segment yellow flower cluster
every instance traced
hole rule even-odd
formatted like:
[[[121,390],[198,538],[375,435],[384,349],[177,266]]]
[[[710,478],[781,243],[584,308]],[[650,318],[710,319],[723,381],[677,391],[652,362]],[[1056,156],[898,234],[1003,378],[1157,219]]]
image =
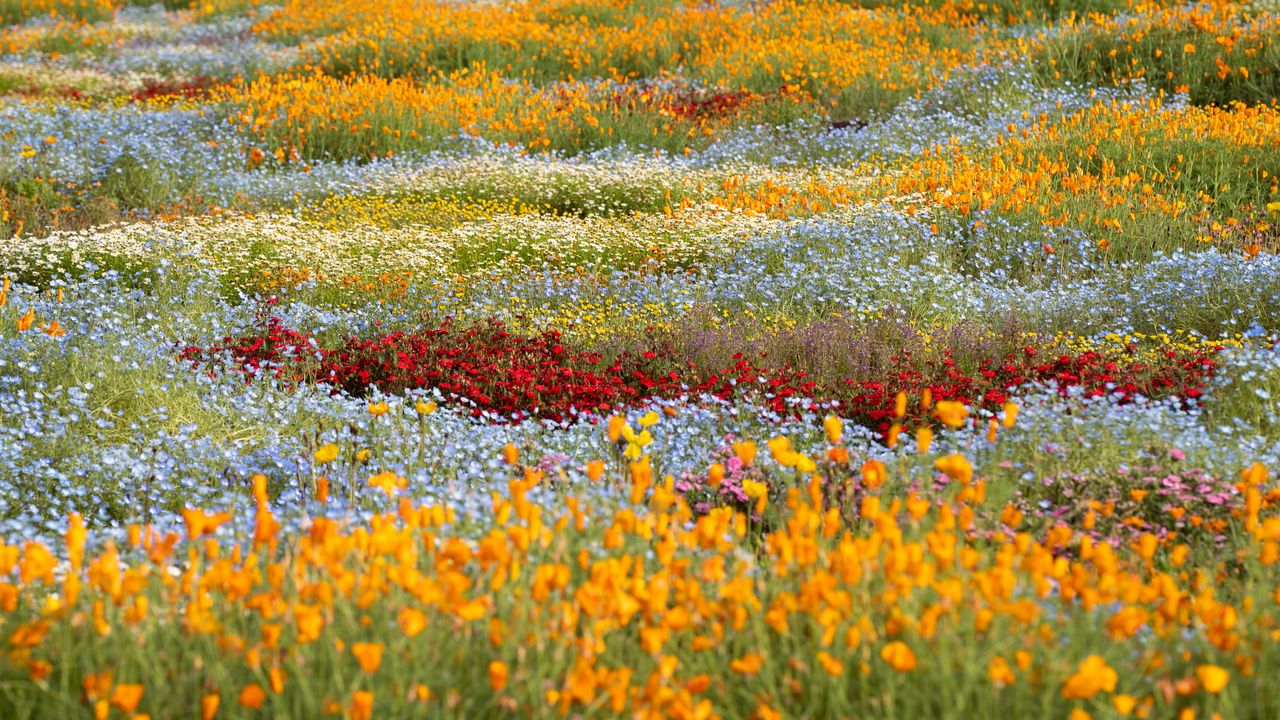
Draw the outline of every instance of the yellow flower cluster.
[[[1094,227],[1102,233],[1101,247],[1111,247],[1111,239],[1137,239],[1153,217],[1202,224],[1231,210],[1232,187],[1246,180],[1274,198],[1280,193],[1280,181],[1260,161],[1259,151],[1280,141],[1280,111],[1266,106],[1201,107],[1187,106],[1168,107],[1154,100],[1143,103],[1103,103],[1052,124],[1042,117],[1030,130],[1018,130],[1011,124],[1008,135],[997,139],[998,150],[987,152],[957,147],[940,148],[908,161],[879,181],[882,190],[894,195],[920,194],[935,204],[962,214],[986,210],[1034,215],[1046,224]],[[1269,229],[1266,206],[1255,201],[1252,207],[1237,204],[1249,217],[1225,217],[1225,222],[1263,231]],[[1238,154],[1239,166],[1230,168],[1211,165],[1206,152]]]
[[[6,0],[0,7],[0,17],[17,19],[44,16],[62,17],[95,20],[110,18],[117,9],[124,4],[119,0]]]
[[[620,504],[568,493],[550,507],[530,499],[548,480],[509,444],[502,453],[514,475],[485,518],[462,523],[451,508],[400,499],[397,509],[362,521],[317,517],[299,532],[284,532],[272,509],[265,475],[253,478],[254,516],[230,534],[231,513],[184,510],[185,536],[131,526],[126,549],[109,542],[89,554],[85,525],[72,515],[63,546],[53,550],[36,541],[0,549],[0,603],[8,642],[5,660],[45,688],[74,688],[97,717],[145,717],[147,707],[197,707],[205,720],[251,710],[308,715],[345,712],[351,717],[444,711],[483,716],[507,710],[539,715],[599,711],[648,717],[778,717],[776,708],[852,702],[840,691],[851,678],[878,688],[876,706],[923,712],[952,692],[1027,707],[1053,703],[1079,717],[1106,705],[1125,716],[1163,717],[1170,708],[1214,707],[1214,698],[1240,685],[1260,690],[1280,632],[1280,598],[1272,589],[1280,556],[1280,525],[1261,465],[1247,469],[1238,485],[1246,500],[1234,530],[1247,540],[1238,557],[1248,568],[1231,592],[1215,592],[1232,570],[1190,569],[1178,539],[1145,535],[1130,548],[1095,541],[1089,532],[1060,523],[1040,539],[1018,529],[1020,514],[1001,512],[1002,533],[980,532],[986,484],[963,454],[941,458],[937,467],[954,481],[952,495],[931,500],[883,495],[884,463],[864,463],[857,513],[830,501],[832,492],[855,479],[838,419],[824,422],[828,452],[810,457],[783,436],[766,443],[780,474],[741,483],[757,514],[778,497],[780,520],[770,526],[726,506],[696,516],[645,451],[662,417],[653,411],[632,424],[613,417],[605,430],[621,451],[609,473],[601,460],[587,463],[589,482],[620,482]],[[951,678],[958,663],[985,668],[989,689]],[[385,471],[367,480],[393,498],[405,480]],[[758,466],[755,442],[734,445],[740,463]],[[321,466],[337,461],[344,451],[332,443],[314,451]],[[709,471],[712,482],[725,482],[725,466],[717,463]],[[932,686],[941,697],[921,699],[919,682]],[[324,684],[307,680],[317,667],[327,668]],[[164,681],[143,669],[169,667]],[[729,691],[749,677],[752,692]]]
[[[432,66],[456,66],[485,61],[495,69],[509,68],[516,76],[530,70],[546,79],[604,76],[619,80],[633,79],[680,67],[692,78],[733,88],[795,85],[820,96],[833,96],[846,87],[865,82],[891,92],[930,82],[983,52],[999,51],[998,34],[981,29],[972,16],[949,2],[938,8],[917,4],[869,9],[842,2],[777,2],[746,11],[727,3],[697,7],[690,3],[646,3],[598,2],[587,5],[550,0],[522,3],[453,3],[436,0],[375,4],[344,0],[292,0],[256,26],[259,33],[280,38],[324,36],[310,48],[312,62],[329,70],[390,76],[410,74]]]

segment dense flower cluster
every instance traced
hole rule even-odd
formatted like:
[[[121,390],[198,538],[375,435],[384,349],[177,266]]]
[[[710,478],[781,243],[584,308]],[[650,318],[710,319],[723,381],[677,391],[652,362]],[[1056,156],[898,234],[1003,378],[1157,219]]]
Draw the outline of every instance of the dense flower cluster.
[[[318,382],[359,398],[375,390],[395,394],[419,388],[435,389],[470,406],[472,414],[509,418],[540,417],[558,420],[581,413],[606,412],[657,397],[709,395],[726,401],[760,394],[763,406],[781,414],[827,406],[838,408],[850,418],[886,433],[894,423],[929,422],[931,404],[906,408],[899,396],[928,394],[934,401],[954,401],[996,412],[1010,399],[1010,392],[1028,384],[1052,385],[1064,394],[1078,389],[1086,397],[1108,396],[1123,402],[1138,396],[1153,398],[1173,397],[1194,403],[1214,371],[1216,345],[1186,353],[1165,347],[1151,361],[1116,359],[1098,350],[1042,358],[1033,345],[1005,358],[982,358],[974,371],[965,372],[945,350],[940,360],[920,363],[904,352],[880,381],[846,379],[818,382],[799,369],[769,366],[767,354],[750,359],[737,352],[730,367],[701,367],[655,341],[650,349],[609,357],[576,344],[557,331],[522,336],[493,319],[481,325],[460,326],[450,320],[431,327],[374,338],[347,338],[330,346],[284,325],[279,317],[267,317],[256,333],[226,338],[218,345],[182,348],[179,357],[198,366],[226,357],[232,369],[251,379],[264,374],[293,383]]]
[[[658,393],[670,386],[641,376],[638,382],[628,382],[620,362],[604,363],[600,355],[567,346],[559,331],[548,331],[532,337],[509,332],[500,322],[461,327],[448,320],[437,326],[370,339],[349,338],[333,347],[321,347],[314,338],[282,326],[280,318],[267,318],[260,335],[224,339],[223,344],[206,348],[190,347],[181,350],[180,358],[198,363],[228,353],[235,369],[253,379],[265,371],[279,380],[321,382],[359,398],[377,390],[392,394],[425,387],[466,402],[475,416],[485,413],[518,421],[525,417],[561,418],[583,412],[604,412]]]
[[[0,715],[6,718],[523,717],[751,718],[830,717],[1277,718],[1272,668],[1280,666],[1280,445],[1280,5],[1164,0],[773,0],[769,2],[349,0],[0,0]]]
[[[209,92],[215,81],[211,77],[197,76],[186,80],[154,80],[145,82],[142,88],[136,91],[130,96],[133,101],[144,102],[179,98],[192,99],[203,97]]]
[[[304,533],[283,532],[266,474],[251,479],[252,510],[245,515],[188,508],[174,533],[133,524],[124,543],[95,547],[80,516],[70,515],[61,541],[0,546],[8,582],[0,586],[9,628],[5,666],[24,682],[72,685],[95,714],[137,716],[170,707],[199,707],[206,718],[255,713],[344,713],[355,718],[437,711],[477,715],[521,711],[548,716],[592,708],[647,717],[780,716],[780,708],[865,707],[866,701],[843,690],[851,678],[878,688],[876,703],[906,714],[945,715],[960,700],[1023,712],[1053,702],[1078,715],[1115,708],[1123,716],[1274,702],[1265,689],[1274,641],[1246,642],[1251,627],[1273,628],[1277,599],[1272,585],[1280,558],[1280,523],[1264,466],[1247,467],[1237,484],[1244,508],[1227,522],[1243,536],[1237,559],[1247,567],[1239,596],[1218,596],[1212,589],[1229,571],[1190,568],[1188,544],[1147,532],[1115,546],[1061,523],[1039,537],[1019,530],[1022,515],[1010,505],[993,524],[1009,536],[977,532],[989,491],[963,454],[938,461],[951,482],[940,494],[889,500],[884,490],[892,475],[876,460],[850,469],[840,420],[825,419],[826,457],[813,459],[781,435],[768,442],[770,461],[749,438],[733,442],[739,483],[756,514],[782,504],[785,519],[761,538],[757,517],[723,507],[695,514],[669,481],[657,483],[649,454],[624,464],[590,461],[587,482],[615,484],[623,497],[602,510],[568,494],[561,514],[538,503],[533,493],[551,480],[509,444],[502,452],[510,477],[481,527],[468,529],[449,507],[402,498],[397,508],[356,522],[316,516]],[[633,425],[617,415],[608,421],[608,435],[630,449],[663,422],[656,416]],[[569,644],[589,639],[595,651],[547,660],[529,652],[530,643]],[[915,680],[948,674],[965,662],[976,676],[920,694]],[[862,488],[855,511],[844,513],[828,490],[855,484]],[[367,483],[394,497],[403,483],[392,473],[377,473]],[[328,444],[314,453],[321,464],[334,464],[343,449]],[[172,668],[160,683],[138,649]],[[308,677],[320,665],[339,681],[314,687]],[[717,462],[709,474],[713,485],[728,477]],[[315,488],[321,504],[329,502],[322,478]],[[70,648],[93,648],[79,660]],[[749,695],[731,689],[750,682]]]
[[[1165,540],[1193,543],[1202,549],[1226,544],[1228,530],[1244,510],[1244,489],[1233,479],[1215,477],[1200,468],[1180,466],[1176,460],[1184,455],[1174,447],[1165,464],[1140,467],[1122,467],[1104,474],[1083,474],[1063,473],[1039,479],[1017,492],[1015,498],[1004,512],[1027,519],[1024,527],[1036,527],[1042,532],[1059,524],[1082,528],[1095,540],[1108,542],[1118,546],[1136,541],[1146,534]]]

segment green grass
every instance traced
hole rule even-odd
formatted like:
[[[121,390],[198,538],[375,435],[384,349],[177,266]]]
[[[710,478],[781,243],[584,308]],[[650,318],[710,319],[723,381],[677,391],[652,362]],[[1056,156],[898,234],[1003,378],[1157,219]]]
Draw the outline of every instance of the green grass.
[[[1244,13],[1198,26],[1184,19],[1158,20],[1139,23],[1135,28],[1086,23],[1053,33],[1030,55],[1034,69],[1047,82],[1070,81],[1109,85],[1128,83],[1138,79],[1165,93],[1186,92],[1193,103],[1200,105],[1226,105],[1233,102],[1270,103],[1280,94],[1280,50],[1274,15],[1257,20]],[[1218,43],[1218,37],[1241,36],[1230,44]]]
[[[950,8],[963,17],[976,21],[1013,25],[1021,24],[1052,23],[1071,17],[1083,17],[1094,14],[1113,15],[1132,11],[1137,3],[1133,0],[971,0],[915,0],[905,3],[901,0],[843,0],[860,7],[876,9],[892,9],[907,6],[939,8]],[[1163,4],[1175,4],[1166,0]]]
[[[98,0],[56,0],[52,2],[36,2],[32,0],[0,0],[0,24],[7,25],[19,23],[32,18],[48,16],[55,13],[60,16],[78,20],[93,22],[112,19],[113,11],[109,5]]]
[[[1256,367],[1234,368],[1228,365],[1226,371],[1206,403],[1206,426],[1216,428],[1231,428],[1233,432],[1261,437],[1270,443],[1280,443],[1280,366],[1262,361]]]

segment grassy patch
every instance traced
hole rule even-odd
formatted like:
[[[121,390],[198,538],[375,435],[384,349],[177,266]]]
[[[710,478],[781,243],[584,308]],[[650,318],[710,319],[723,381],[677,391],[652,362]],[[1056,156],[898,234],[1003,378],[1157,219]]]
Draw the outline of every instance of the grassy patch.
[[[111,19],[118,4],[113,0],[0,0],[0,24],[14,24],[31,18],[50,16],[64,16],[87,21],[98,21]]]
[[[1277,21],[1275,15],[1255,14],[1237,5],[1216,6],[1205,3],[1142,13],[1134,19],[1111,19],[1070,24],[1051,34],[1031,56],[1039,74],[1049,81],[1069,80],[1094,84],[1121,84],[1140,81],[1167,93],[1186,93],[1194,104],[1269,103],[1280,93],[1280,47],[1277,43]]]

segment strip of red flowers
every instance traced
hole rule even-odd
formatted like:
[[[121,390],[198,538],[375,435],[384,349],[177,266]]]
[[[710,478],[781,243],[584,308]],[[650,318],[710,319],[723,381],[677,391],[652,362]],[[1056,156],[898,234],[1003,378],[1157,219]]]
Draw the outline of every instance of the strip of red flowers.
[[[266,375],[289,384],[323,383],[358,398],[376,389],[393,394],[413,389],[435,389],[470,409],[472,415],[517,420],[527,418],[572,419],[584,413],[609,412],[650,398],[711,395],[729,401],[749,397],[782,415],[838,403],[840,415],[884,433],[894,421],[899,391],[918,398],[927,388],[935,400],[956,400],[996,412],[1008,399],[1010,389],[1029,383],[1054,383],[1064,395],[1075,389],[1090,397],[1111,395],[1123,402],[1141,396],[1151,398],[1177,397],[1189,404],[1197,403],[1216,366],[1217,346],[1193,350],[1164,348],[1151,361],[1119,360],[1102,351],[1048,355],[1034,346],[1003,357],[980,360],[975,371],[963,372],[945,351],[939,360],[920,362],[904,354],[882,379],[817,380],[790,366],[775,367],[737,355],[732,367],[700,367],[656,343],[651,350],[608,357],[571,343],[556,330],[529,335],[509,331],[497,320],[465,326],[447,320],[437,326],[371,338],[348,337],[328,347],[309,335],[287,328],[279,318],[267,318],[258,332],[230,338],[210,347],[185,347],[178,357],[213,374],[230,371],[243,375],[247,382]],[[914,406],[900,422],[909,427],[931,422],[928,413]]]

